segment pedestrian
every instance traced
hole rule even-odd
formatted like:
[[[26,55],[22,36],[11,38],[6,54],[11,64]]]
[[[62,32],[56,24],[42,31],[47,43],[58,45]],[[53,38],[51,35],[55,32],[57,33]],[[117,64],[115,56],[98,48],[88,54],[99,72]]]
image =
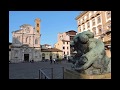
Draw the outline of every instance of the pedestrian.
[[[50,63],[52,64],[52,59],[50,59]]]
[[[54,59],[53,60],[55,65],[56,60]]]

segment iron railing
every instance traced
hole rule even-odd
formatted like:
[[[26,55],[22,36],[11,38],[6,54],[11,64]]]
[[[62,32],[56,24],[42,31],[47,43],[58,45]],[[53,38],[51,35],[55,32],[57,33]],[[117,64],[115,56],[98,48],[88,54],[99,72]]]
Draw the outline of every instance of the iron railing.
[[[51,78],[46,75],[42,69],[40,69],[39,72],[39,79],[51,79]],[[44,77],[45,78],[43,78],[43,77]]]
[[[43,68],[39,70],[39,79],[54,79],[54,75],[53,68]],[[50,70],[51,72],[51,77],[47,75],[44,71],[44,69],[52,69]],[[64,67],[59,67],[62,68],[62,74],[63,72],[62,79],[64,79]]]

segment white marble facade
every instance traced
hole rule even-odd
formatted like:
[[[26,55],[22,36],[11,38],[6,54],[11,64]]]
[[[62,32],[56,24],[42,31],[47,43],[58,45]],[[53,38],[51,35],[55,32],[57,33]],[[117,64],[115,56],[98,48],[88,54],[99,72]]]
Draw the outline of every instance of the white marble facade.
[[[17,62],[30,61],[32,60],[37,61],[41,61],[42,59],[41,53],[40,42],[40,32],[37,32],[35,28],[30,25],[26,24],[22,24],[24,25],[20,26],[20,30],[13,31],[12,34],[12,42],[11,53],[11,57],[10,61],[13,62]]]

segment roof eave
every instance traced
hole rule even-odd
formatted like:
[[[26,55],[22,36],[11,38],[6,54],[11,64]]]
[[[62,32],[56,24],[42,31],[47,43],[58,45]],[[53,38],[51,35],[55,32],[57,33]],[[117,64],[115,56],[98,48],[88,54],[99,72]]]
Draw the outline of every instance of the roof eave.
[[[79,18],[88,12],[89,11],[83,11],[80,15],[75,18],[75,20],[79,20],[77,19]]]

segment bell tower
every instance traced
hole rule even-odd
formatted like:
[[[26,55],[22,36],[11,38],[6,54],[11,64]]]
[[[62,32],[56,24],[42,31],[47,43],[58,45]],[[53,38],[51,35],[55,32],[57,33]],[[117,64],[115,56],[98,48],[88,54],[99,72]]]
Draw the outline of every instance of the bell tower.
[[[39,34],[40,32],[40,23],[42,21],[38,18],[36,18],[35,21],[35,29]]]

